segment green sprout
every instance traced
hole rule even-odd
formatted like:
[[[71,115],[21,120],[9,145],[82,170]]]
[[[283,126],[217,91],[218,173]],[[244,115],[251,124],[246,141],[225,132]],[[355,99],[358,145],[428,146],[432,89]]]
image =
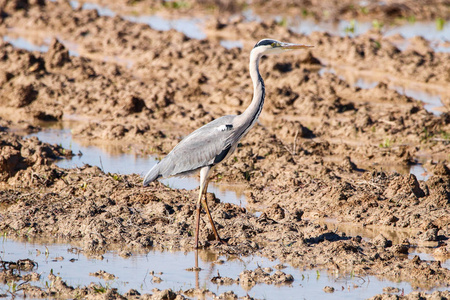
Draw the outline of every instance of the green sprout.
[[[352,19],[349,24],[344,30],[346,33],[354,33],[355,31],[356,23],[355,19]]]
[[[445,20],[442,18],[437,18],[436,21],[436,27],[438,31],[442,31],[444,27],[445,23]]]

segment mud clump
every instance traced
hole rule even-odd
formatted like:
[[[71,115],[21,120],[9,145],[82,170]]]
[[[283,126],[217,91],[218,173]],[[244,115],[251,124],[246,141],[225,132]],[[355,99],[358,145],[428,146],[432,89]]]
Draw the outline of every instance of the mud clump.
[[[258,283],[275,284],[288,284],[294,281],[294,279],[292,275],[279,271],[274,272],[272,275],[266,272],[262,268],[258,268],[253,271],[249,270],[243,271],[239,276],[239,281],[241,285],[247,287],[251,287]]]
[[[4,97],[6,97],[9,101],[9,106],[19,108],[27,106],[33,102],[37,97],[38,92],[34,89],[33,85],[29,84],[30,85],[20,85],[13,88],[11,86],[9,91],[7,90],[2,93]]]
[[[63,172],[55,169],[50,168],[47,166],[59,158],[72,156],[72,152],[56,145],[51,145],[40,142],[37,138],[22,139],[21,137],[4,132],[0,132],[1,139],[0,144],[0,180],[14,185],[14,181],[19,178],[25,179],[26,177],[30,182],[24,184],[28,185],[40,180],[46,184],[55,179],[60,177]],[[46,174],[45,179],[41,177],[29,173],[30,167],[41,171]]]
[[[105,280],[113,280],[117,278],[114,274],[108,273],[106,271],[102,270],[92,273],[89,273],[90,276],[92,276],[104,279]]]
[[[64,66],[65,64],[70,62],[69,52],[68,49],[66,49],[64,45],[60,43],[57,39],[53,39],[50,44],[49,49],[46,55],[45,56],[45,62],[46,68],[50,70],[54,68],[59,68]]]

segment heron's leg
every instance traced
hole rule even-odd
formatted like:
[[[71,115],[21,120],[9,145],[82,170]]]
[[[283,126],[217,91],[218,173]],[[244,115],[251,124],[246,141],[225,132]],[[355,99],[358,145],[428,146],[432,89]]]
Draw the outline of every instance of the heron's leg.
[[[209,182],[207,180],[206,185],[204,191],[203,190],[204,196],[204,200],[203,204],[208,215],[216,240],[222,243],[224,243],[224,241],[219,236],[215,226],[214,222],[210,213],[209,208],[207,204],[207,187]]]
[[[201,210],[201,200],[203,192],[203,189],[201,185],[200,187],[199,196],[196,209],[197,209],[196,222],[195,241],[195,249],[198,249],[199,233],[200,214]]]
[[[196,208],[197,210],[196,223],[195,244],[195,248],[198,249],[199,235],[199,227],[200,219],[201,207],[202,197],[204,193],[206,190],[205,188],[207,185],[208,176],[211,169],[211,167],[209,166],[204,166],[200,171],[200,184],[199,195]]]

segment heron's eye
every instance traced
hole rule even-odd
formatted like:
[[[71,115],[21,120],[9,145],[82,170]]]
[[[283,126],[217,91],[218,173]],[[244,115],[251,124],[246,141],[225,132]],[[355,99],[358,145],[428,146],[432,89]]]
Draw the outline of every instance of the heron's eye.
[[[280,47],[282,45],[280,43],[274,42],[270,45],[274,48],[276,47]]]

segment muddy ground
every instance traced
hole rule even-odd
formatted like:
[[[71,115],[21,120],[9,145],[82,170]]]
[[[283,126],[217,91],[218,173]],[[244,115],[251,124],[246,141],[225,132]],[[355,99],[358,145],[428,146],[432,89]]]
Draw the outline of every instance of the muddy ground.
[[[0,42],[0,187],[1,215],[0,232],[16,237],[47,237],[80,243],[84,252],[96,255],[116,246],[130,251],[144,248],[193,250],[195,191],[175,190],[156,182],[144,189],[139,175],[106,174],[93,166],[69,170],[59,168],[53,163],[59,158],[73,155],[70,150],[21,137],[18,132],[39,132],[43,122],[78,121],[71,131],[76,138],[93,143],[118,143],[124,150],[131,148],[143,154],[165,155],[181,138],[196,128],[222,115],[242,113],[252,98],[252,86],[248,71],[249,52],[254,43],[264,37],[313,45],[313,50],[262,59],[260,70],[266,84],[266,102],[260,121],[243,140],[232,157],[215,169],[212,180],[246,184],[247,208],[242,208],[208,195],[213,217],[227,245],[216,245],[207,219],[202,216],[201,247],[231,255],[264,255],[298,267],[323,268],[410,282],[414,287],[430,288],[450,283],[450,271],[436,263],[407,258],[408,249],[431,241],[433,255],[443,260],[450,258],[449,224],[450,220],[450,53],[436,52],[424,38],[411,38],[406,49],[398,50],[399,36],[386,38],[376,29],[357,37],[340,37],[318,32],[307,36],[294,33],[278,22],[268,19],[250,22],[214,12],[240,9],[238,1],[227,8],[218,2],[206,22],[207,39],[191,39],[176,30],[157,31],[144,24],[137,24],[120,17],[100,16],[96,10],[73,9],[66,1],[1,1],[0,32],[4,35],[23,37],[38,45],[50,39],[49,50],[44,53],[21,50],[6,42]],[[449,17],[449,5],[444,1],[431,1],[422,11],[409,2],[378,6],[371,2],[368,14],[346,0],[347,10],[338,5],[330,5],[330,18],[408,17],[412,14],[423,21]],[[381,234],[369,240],[347,235],[314,221],[329,218],[374,228],[385,226],[410,230],[416,233],[396,245]],[[190,3],[181,8],[141,0],[130,6],[123,2],[100,1],[113,9],[126,12],[142,8],[180,16],[201,4],[208,12],[209,2]],[[439,93],[443,106],[438,114],[426,110],[422,102],[390,89],[391,82],[414,86]],[[368,75],[379,83],[369,90],[356,87],[339,76],[340,69],[357,76]],[[421,161],[431,175],[426,182],[404,170]],[[263,9],[276,14],[279,9],[293,11],[304,9],[286,0],[279,5]],[[219,44],[221,38],[242,40],[245,47],[226,49]],[[58,293],[63,297],[89,294],[89,287],[82,291],[61,287]],[[309,14],[321,20],[320,8],[312,1],[304,4]],[[31,286],[28,292],[36,296],[55,295]],[[449,298],[448,292],[422,295],[426,297]],[[262,211],[258,217],[248,211]],[[254,10],[262,9],[256,2]]]

